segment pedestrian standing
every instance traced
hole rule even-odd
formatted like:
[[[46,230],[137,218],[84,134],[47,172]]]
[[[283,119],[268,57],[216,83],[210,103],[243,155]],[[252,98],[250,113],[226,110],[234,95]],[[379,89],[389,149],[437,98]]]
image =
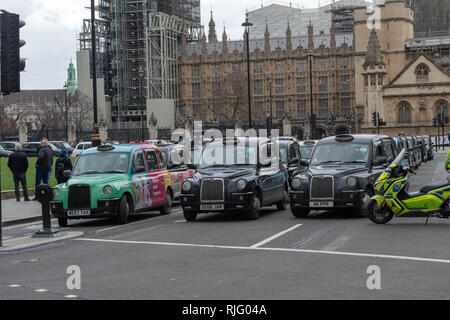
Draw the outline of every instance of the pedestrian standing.
[[[72,163],[69,157],[68,158],[68,153],[66,149],[61,149],[59,153],[59,156],[55,164],[55,177],[57,181],[58,185],[59,184],[65,183],[68,179],[68,178],[64,176],[64,171],[73,169]]]
[[[52,149],[48,145],[48,140],[44,138],[41,142],[41,147],[38,152],[36,163],[36,167],[35,188],[41,184],[41,180],[44,184],[48,184],[49,180],[49,175],[53,165],[53,153]],[[36,198],[32,199],[36,201]]]
[[[28,169],[28,162],[27,155],[22,151],[22,147],[19,143],[15,145],[15,150],[9,157],[7,164],[11,171],[12,171],[14,184],[15,188],[15,192],[16,200],[20,202],[20,195],[19,182],[22,186],[24,197],[24,201],[29,201],[26,177],[26,173]]]

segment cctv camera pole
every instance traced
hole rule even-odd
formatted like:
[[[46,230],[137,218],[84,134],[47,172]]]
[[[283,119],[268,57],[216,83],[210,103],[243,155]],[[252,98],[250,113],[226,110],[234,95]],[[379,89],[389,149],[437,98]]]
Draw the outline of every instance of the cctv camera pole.
[[[93,92],[93,106],[94,120],[93,127],[92,146],[96,147],[101,144],[99,132],[98,118],[97,111],[97,70],[96,47],[96,40],[95,17],[95,0],[91,0],[91,44],[92,64],[91,66],[92,70]]]

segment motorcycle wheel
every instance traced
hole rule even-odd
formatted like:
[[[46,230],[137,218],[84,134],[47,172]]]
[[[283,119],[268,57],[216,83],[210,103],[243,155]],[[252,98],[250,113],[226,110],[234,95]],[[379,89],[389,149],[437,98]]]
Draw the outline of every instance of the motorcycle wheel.
[[[394,214],[390,208],[386,205],[384,205],[380,208],[375,200],[371,200],[368,205],[367,212],[368,218],[373,222],[377,224],[385,224],[387,223],[393,218]]]

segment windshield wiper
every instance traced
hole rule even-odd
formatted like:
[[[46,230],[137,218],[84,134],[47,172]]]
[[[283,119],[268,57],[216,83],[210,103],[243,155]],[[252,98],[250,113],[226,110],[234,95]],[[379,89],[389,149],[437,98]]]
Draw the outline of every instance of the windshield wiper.
[[[89,171],[82,172],[78,174],[76,174],[76,176],[83,175],[97,174],[104,173],[101,171],[91,170],[87,170]]]
[[[315,164],[317,163],[312,164],[314,165],[320,165],[324,164],[337,163],[342,163],[342,161],[332,160],[328,161],[326,161]]]
[[[360,164],[364,164],[367,162],[365,161],[359,160],[356,160],[352,161],[346,161],[342,163],[353,163],[357,164],[356,163]]]
[[[121,170],[111,170],[107,171],[103,171],[102,173],[125,173],[125,171]]]

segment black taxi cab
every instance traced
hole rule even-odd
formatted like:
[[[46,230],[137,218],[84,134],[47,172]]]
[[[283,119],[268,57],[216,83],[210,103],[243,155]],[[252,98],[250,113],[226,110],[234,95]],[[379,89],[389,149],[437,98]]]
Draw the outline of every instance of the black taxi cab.
[[[278,147],[276,143],[267,138],[247,137],[236,137],[217,140],[204,146],[199,162],[196,166],[197,171],[193,176],[188,178],[183,182],[180,200],[185,219],[189,221],[194,221],[199,213],[222,212],[232,211],[243,214],[248,218],[253,220],[259,218],[260,208],[265,206],[276,205],[279,210],[283,210],[287,207],[288,195],[288,184],[286,171],[280,160]]]
[[[367,204],[374,192],[374,185],[377,178],[383,171],[386,165],[396,157],[397,153],[395,143],[391,137],[383,135],[365,135],[357,134],[353,135],[345,134],[321,139],[316,146],[309,161],[302,160],[301,165],[308,166],[306,170],[295,176],[290,182],[290,206],[292,214],[297,217],[307,217],[311,210],[323,210],[346,209],[358,216],[365,216]]]

